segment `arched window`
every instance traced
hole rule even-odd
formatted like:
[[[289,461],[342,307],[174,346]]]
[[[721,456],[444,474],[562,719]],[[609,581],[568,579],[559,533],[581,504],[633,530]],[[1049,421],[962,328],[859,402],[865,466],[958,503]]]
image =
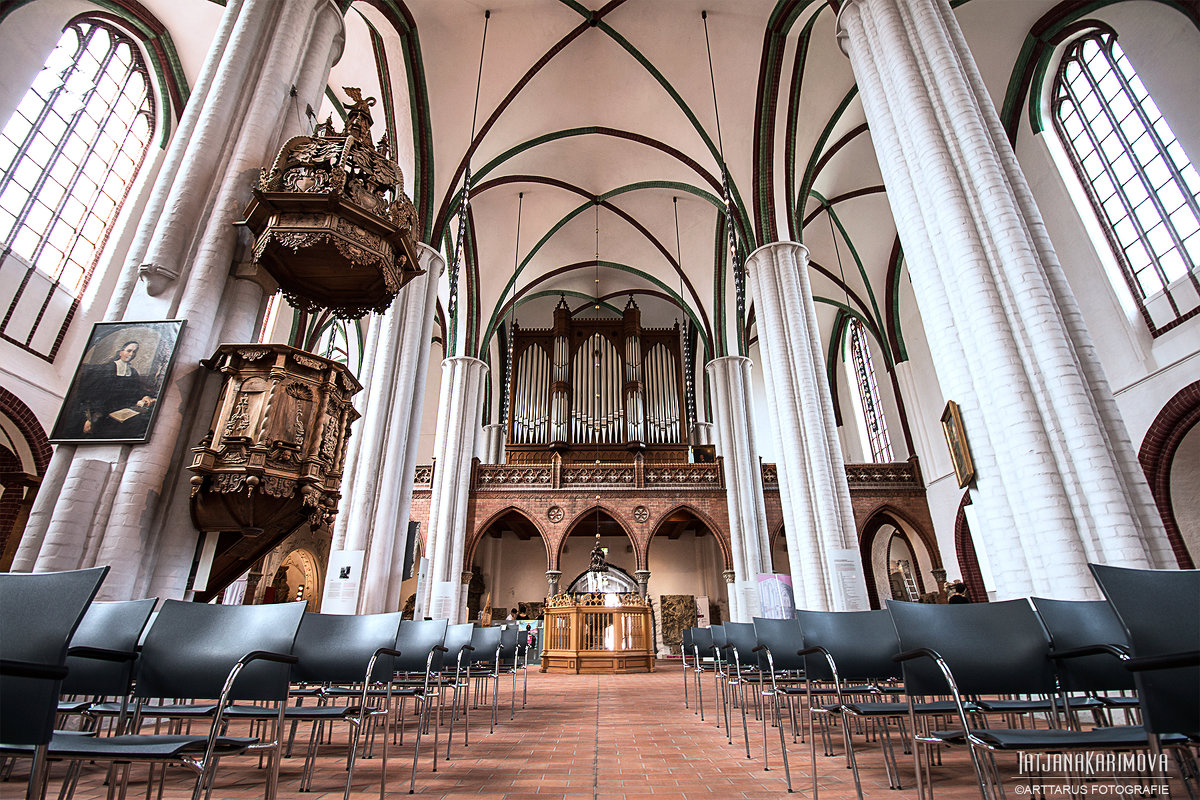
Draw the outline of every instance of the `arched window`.
[[[1053,124],[1092,203],[1129,288],[1152,333],[1157,336],[1200,311],[1200,177],[1110,30],[1095,31],[1071,44],[1065,52],[1053,88]]]
[[[101,22],[84,18],[69,22],[52,53],[0,133],[0,331],[2,338],[52,362],[89,281],[127,193],[148,151],[154,127],[154,107],[146,68],[136,47],[127,36]]]
[[[877,463],[890,462],[894,460],[877,384],[866,331],[858,320],[851,318],[847,326],[846,340],[850,353],[850,367],[857,390],[860,429],[870,447],[872,460]]]

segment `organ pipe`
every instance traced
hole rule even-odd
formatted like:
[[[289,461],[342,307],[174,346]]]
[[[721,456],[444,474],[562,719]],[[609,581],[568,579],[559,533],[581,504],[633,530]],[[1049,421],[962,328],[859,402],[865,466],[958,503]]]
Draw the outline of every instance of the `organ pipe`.
[[[677,445],[688,439],[684,424],[684,377],[680,371],[679,330],[642,330],[637,306],[631,301],[621,319],[572,320],[564,300],[554,311],[554,329],[516,331],[510,404],[509,443],[521,445],[547,446],[557,450],[594,445],[613,445],[639,451],[648,445]]]
[[[646,438],[644,422],[644,411],[640,313],[638,307],[631,296],[623,314],[623,330],[625,346],[625,383],[624,390],[627,427],[625,434],[627,448],[631,450],[641,450],[645,448]]]

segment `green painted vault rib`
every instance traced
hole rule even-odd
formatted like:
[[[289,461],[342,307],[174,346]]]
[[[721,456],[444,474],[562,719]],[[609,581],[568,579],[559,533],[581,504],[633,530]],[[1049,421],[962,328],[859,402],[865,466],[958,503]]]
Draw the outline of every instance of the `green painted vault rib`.
[[[858,88],[855,84],[847,93],[829,120],[815,144],[806,167],[800,190],[796,198],[795,213],[802,214],[808,198],[814,194],[812,187],[816,176],[816,167],[823,153],[825,147],[836,126],[840,121],[853,99],[857,96]],[[803,233],[801,220],[797,217],[792,221],[802,238]]]
[[[676,291],[657,278],[642,270],[619,262],[599,260],[599,266],[623,271],[641,278],[657,288],[669,297],[692,321],[694,328],[707,349],[710,341],[703,331],[702,321],[698,318],[693,310]],[[503,322],[509,304],[497,304],[490,317],[480,347],[480,353],[487,353],[492,337]],[[518,307],[536,298],[563,295],[578,297],[591,301],[594,297],[577,291],[563,290],[542,290],[525,295],[519,295],[515,301]],[[620,315],[622,310],[607,302],[602,301],[603,306]],[[510,289],[512,285],[511,279],[508,285]],[[506,291],[502,296],[508,296]],[[595,262],[588,262],[589,266]],[[622,296],[628,292],[621,292]]]
[[[872,319],[872,329],[878,332],[880,336],[885,329],[883,318],[868,275],[861,258],[852,240],[836,212],[826,199],[814,190],[810,195],[819,200],[833,224],[837,232],[845,243],[853,259],[870,303]],[[886,341],[881,339],[882,348],[887,359],[889,367],[892,366],[891,357],[891,348],[886,345]]]

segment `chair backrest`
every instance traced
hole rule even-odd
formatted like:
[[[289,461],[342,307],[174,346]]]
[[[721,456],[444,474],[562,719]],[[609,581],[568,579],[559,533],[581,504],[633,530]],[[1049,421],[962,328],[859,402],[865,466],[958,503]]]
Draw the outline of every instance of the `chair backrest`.
[[[1056,690],[1054,667],[1049,655],[1049,640],[1030,603],[1024,599],[989,603],[941,605],[888,601],[888,606],[902,651],[928,647],[941,655],[950,667],[960,691],[966,694],[1053,694]],[[947,683],[930,659],[919,658],[903,662],[905,688],[912,695],[934,695],[947,693]]]
[[[515,665],[519,642],[518,637],[518,625],[515,623],[510,623],[500,626],[501,633],[500,640],[500,662],[502,666],[511,667]]]
[[[366,669],[371,659],[380,648],[394,648],[401,622],[401,612],[383,614],[349,615],[306,613],[298,631],[292,652],[300,660],[292,668],[292,682],[349,684],[360,683],[364,678]],[[371,678],[373,682],[388,680],[393,673],[393,657],[381,656],[376,662]]]
[[[129,601],[92,601],[70,641],[70,647],[89,647],[128,653],[136,653],[139,640],[157,601],[156,597]],[[69,672],[61,688],[62,693],[93,696],[124,696],[130,691],[136,659],[120,661],[74,656],[68,656],[67,665]]]
[[[752,624],[758,645],[764,646],[770,651],[773,665],[776,670],[795,671],[804,669],[804,659],[796,653],[804,647],[799,624],[796,619],[776,619],[755,617]]]
[[[719,652],[722,660],[727,659],[727,651],[723,649],[728,642],[727,635],[723,625],[713,625],[709,628],[715,652]]]
[[[255,650],[290,654],[306,608],[305,601],[265,605],[223,605],[166,600],[146,636],[138,663],[135,695],[140,698],[218,698],[229,672],[240,659]],[[231,699],[257,701],[281,700],[287,697],[290,665],[260,660],[251,663],[242,670],[231,691]]]
[[[840,678],[876,681],[895,679],[901,677],[901,667],[891,659],[900,650],[890,614],[885,610],[839,612],[798,610],[797,618],[805,648],[821,646],[830,653],[837,667]],[[825,658],[819,655],[811,655],[806,658],[806,673],[815,680],[829,680],[833,677]]]
[[[443,646],[449,622],[445,619],[439,620],[405,620],[401,623],[395,649],[402,654],[395,662],[395,670],[402,672],[425,672],[430,652],[437,646]],[[441,653],[436,653],[432,665],[433,671],[441,671]]]
[[[692,655],[693,639],[693,633],[696,628],[684,628],[681,635],[681,652],[685,660]]]
[[[1141,570],[1093,564],[1089,565],[1107,600],[1113,607],[1128,635],[1132,656],[1145,657],[1200,650],[1200,570]],[[1134,675],[1146,727],[1153,733],[1200,734],[1200,667],[1184,667],[1172,669],[1137,671]]]
[[[459,654],[463,646],[471,644],[474,628],[474,623],[449,624],[443,644],[447,649],[443,663],[443,670],[451,671],[457,666]],[[467,658],[471,651],[467,651],[464,655],[462,662],[464,665],[470,662]]]
[[[713,649],[714,643],[711,628],[707,627],[698,627],[692,630],[692,639],[694,647],[698,650],[701,658],[710,658],[714,656]]]
[[[108,566],[92,569],[52,573],[0,573],[0,658],[53,668],[66,666],[68,644],[108,571]],[[0,681],[0,743],[40,745],[47,743],[52,735],[62,677],[19,677],[8,673]]]
[[[758,654],[753,652],[758,643],[754,623],[738,623],[728,622],[723,625],[727,643],[733,646],[726,651],[731,659],[736,658],[740,668],[756,667],[760,664]]]
[[[1075,601],[1040,598],[1031,598],[1035,610],[1048,632],[1053,649],[1060,651],[1097,644],[1110,644],[1128,647],[1128,637],[1111,605],[1105,601]],[[1117,658],[1106,654],[1058,660],[1056,666],[1061,684],[1068,692],[1126,690],[1135,688],[1133,677]]]
[[[471,644],[475,648],[471,655],[471,663],[478,663],[491,662],[496,656],[497,649],[500,647],[502,630],[498,627],[484,627],[480,626],[473,629]]]

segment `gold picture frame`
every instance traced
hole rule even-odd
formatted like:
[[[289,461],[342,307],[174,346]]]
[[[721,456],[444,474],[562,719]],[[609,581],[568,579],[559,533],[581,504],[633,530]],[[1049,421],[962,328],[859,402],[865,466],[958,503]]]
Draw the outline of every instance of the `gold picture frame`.
[[[948,401],[941,417],[942,428],[948,447],[957,481],[960,488],[966,488],[975,478],[974,465],[966,435],[959,406],[953,401]]]
[[[143,443],[149,440],[158,407],[158,400],[166,385],[184,324],[181,320],[131,321],[95,322],[50,437],[51,443]]]

